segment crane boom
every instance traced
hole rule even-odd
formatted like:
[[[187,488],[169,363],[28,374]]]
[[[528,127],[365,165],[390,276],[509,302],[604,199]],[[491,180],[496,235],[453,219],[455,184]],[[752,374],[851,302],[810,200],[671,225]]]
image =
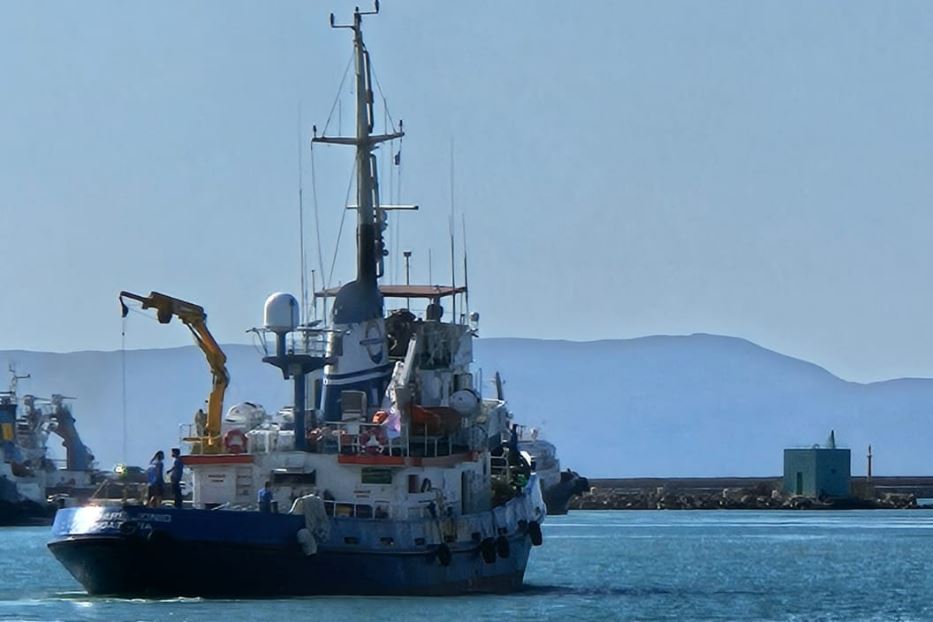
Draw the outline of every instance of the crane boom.
[[[141,302],[143,309],[155,309],[158,321],[164,324],[169,323],[173,317],[178,317],[190,330],[196,343],[207,359],[212,375],[212,387],[208,400],[207,418],[202,435],[198,432],[198,437],[191,439],[199,442],[202,453],[219,453],[223,451],[221,439],[221,421],[225,391],[229,383],[229,374],[226,367],[226,355],[208,329],[206,323],[207,315],[202,306],[157,292],[151,292],[148,297],[121,290],[119,297],[122,315],[126,317],[128,310],[124,298]]]

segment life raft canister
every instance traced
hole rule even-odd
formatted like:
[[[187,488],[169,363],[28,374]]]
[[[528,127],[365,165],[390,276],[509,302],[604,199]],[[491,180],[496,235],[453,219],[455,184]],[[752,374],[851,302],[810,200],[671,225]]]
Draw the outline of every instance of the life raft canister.
[[[236,454],[245,453],[247,449],[247,438],[244,432],[239,429],[232,429],[225,434],[223,440],[225,451],[228,453]]]

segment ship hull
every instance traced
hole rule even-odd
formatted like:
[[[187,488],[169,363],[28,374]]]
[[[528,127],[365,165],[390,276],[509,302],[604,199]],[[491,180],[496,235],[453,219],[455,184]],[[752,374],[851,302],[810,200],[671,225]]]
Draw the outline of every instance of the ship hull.
[[[87,538],[54,542],[49,545],[52,552],[90,594],[132,597],[186,596],[211,598],[278,597],[320,595],[444,595],[470,593],[507,593],[521,588],[530,542],[512,541],[511,556],[486,565],[478,549],[453,551],[449,566],[442,566],[433,552],[403,554],[327,552],[306,556],[300,551],[266,546],[234,547],[208,542],[127,542],[119,538]]]
[[[568,470],[561,474],[560,482],[543,489],[542,493],[544,501],[547,507],[548,516],[563,515],[568,513],[570,500],[574,497],[581,494],[589,489],[589,482],[587,478],[583,477],[572,471]]]
[[[329,541],[321,545],[315,554],[307,555],[295,536],[305,525],[303,516],[242,511],[214,511],[187,509],[88,506],[60,510],[54,524],[49,550],[90,594],[132,597],[193,596],[214,598],[275,597],[318,595],[443,595],[473,593],[506,593],[520,589],[533,540],[527,523],[507,535],[507,555],[484,556],[481,542],[474,539],[440,545],[431,542],[407,543],[403,540],[412,525],[386,520],[336,520]]]
[[[51,504],[42,504],[31,501],[23,501],[13,502],[0,500],[0,527],[15,526],[38,526],[51,525],[56,512],[57,507]]]

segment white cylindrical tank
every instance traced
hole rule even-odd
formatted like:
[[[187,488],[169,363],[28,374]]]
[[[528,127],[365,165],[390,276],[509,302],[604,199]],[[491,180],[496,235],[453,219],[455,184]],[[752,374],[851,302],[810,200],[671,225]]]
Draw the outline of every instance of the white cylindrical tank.
[[[269,296],[265,302],[264,309],[264,327],[275,333],[287,333],[292,331],[299,325],[299,306],[295,297],[290,294],[282,292],[278,292]]]

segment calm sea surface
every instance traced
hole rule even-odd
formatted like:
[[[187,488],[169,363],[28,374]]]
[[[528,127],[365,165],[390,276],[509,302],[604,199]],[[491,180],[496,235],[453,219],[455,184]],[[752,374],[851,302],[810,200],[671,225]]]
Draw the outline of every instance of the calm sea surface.
[[[426,620],[437,621],[585,619],[590,620],[933,620],[933,511],[817,512],[662,512],[573,512],[568,516],[551,518],[544,527],[545,545],[534,549],[526,577],[527,590],[513,595],[442,598],[357,598],[337,597],[258,601],[207,601],[199,599],[127,600],[88,597],[46,550],[47,528],[0,528],[0,620],[231,621],[258,619],[301,620]]]

